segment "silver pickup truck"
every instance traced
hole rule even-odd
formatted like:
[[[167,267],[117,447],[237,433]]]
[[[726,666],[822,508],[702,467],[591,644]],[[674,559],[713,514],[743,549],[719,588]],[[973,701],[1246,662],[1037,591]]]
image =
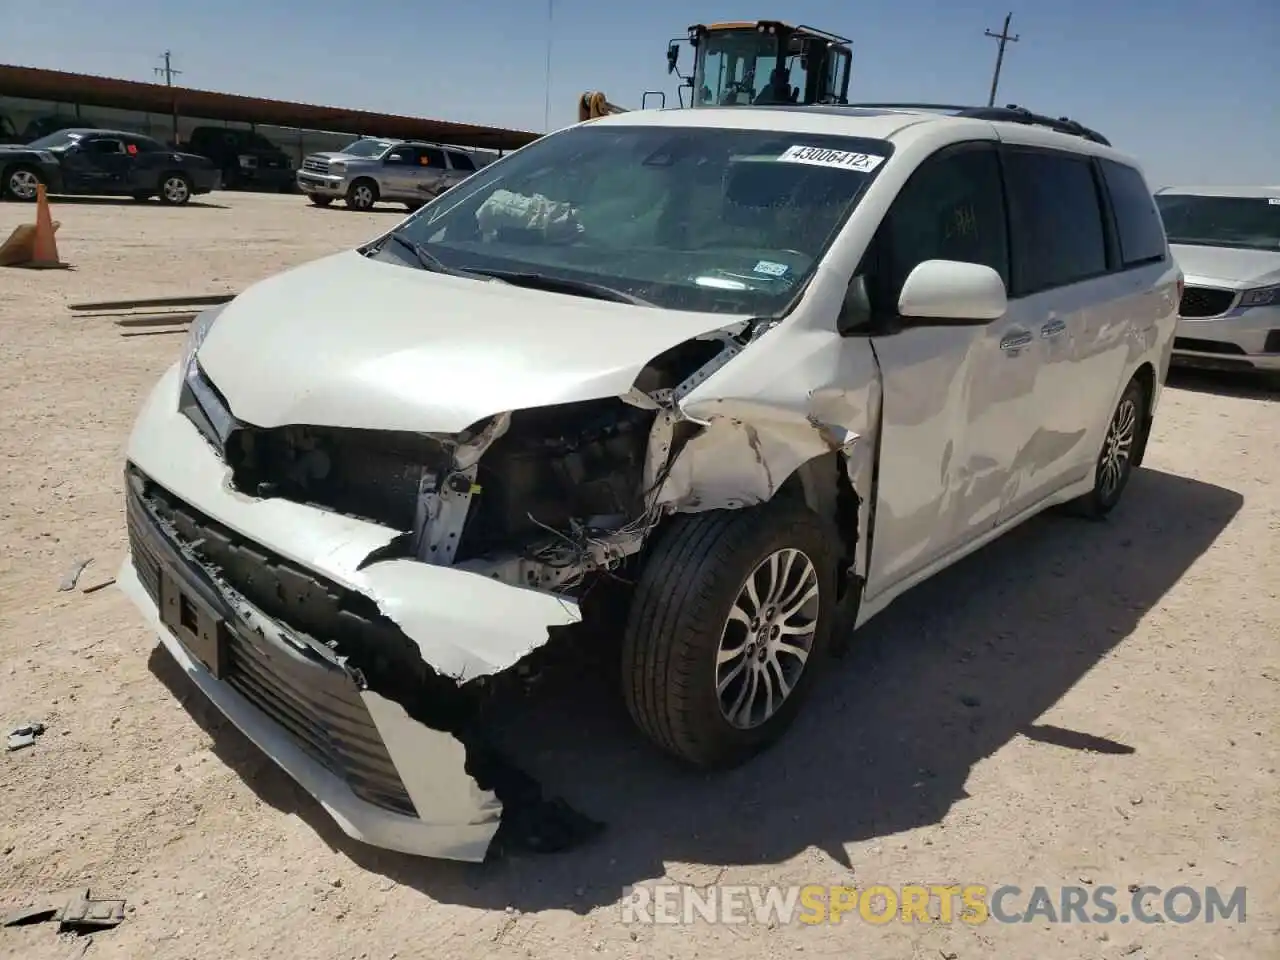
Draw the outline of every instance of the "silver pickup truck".
[[[322,152],[307,156],[296,174],[297,187],[317,206],[325,206],[342,198],[350,209],[369,210],[378,202],[400,202],[413,210],[471,175],[477,169],[473,159],[464,152],[426,143],[367,138],[355,141],[338,152]]]

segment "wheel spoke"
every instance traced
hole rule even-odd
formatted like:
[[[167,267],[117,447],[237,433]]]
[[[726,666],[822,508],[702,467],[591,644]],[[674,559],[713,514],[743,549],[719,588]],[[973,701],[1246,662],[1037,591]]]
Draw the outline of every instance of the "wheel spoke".
[[[798,660],[802,665],[807,662],[809,652],[807,648],[783,641],[779,641],[773,645],[773,653],[776,659],[777,654],[786,654]]]
[[[785,608],[780,604],[779,619],[788,620],[797,614],[812,600],[817,598],[819,594],[819,587],[815,576],[812,580],[806,579],[810,584],[807,590],[800,596],[794,599],[789,598]]]
[[[750,714],[751,706],[754,701],[756,686],[758,682],[756,671],[748,671],[740,688],[738,695],[729,711],[730,720],[739,726],[745,727],[750,725]]]
[[[782,548],[764,557],[744,580],[734,604],[728,609],[715,657],[715,686],[722,716],[736,729],[753,729],[771,719],[795,689],[807,663],[818,625],[816,614],[806,615],[821,597],[819,576],[811,559],[800,549]]]
[[[744,656],[739,661],[718,684],[717,691],[720,696],[723,696],[733,680],[741,675],[749,662]]]
[[[772,677],[776,679],[781,699],[785,699],[791,693],[791,687],[786,679],[785,672],[775,656],[770,656],[766,662],[766,666],[770,671]]]

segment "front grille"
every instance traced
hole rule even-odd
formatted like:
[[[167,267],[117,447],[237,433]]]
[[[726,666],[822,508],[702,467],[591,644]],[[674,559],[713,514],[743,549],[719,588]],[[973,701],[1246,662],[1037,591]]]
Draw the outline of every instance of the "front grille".
[[[1184,318],[1199,319],[1218,316],[1227,312],[1235,298],[1236,294],[1232,291],[1213,288],[1187,286],[1184,290],[1179,307],[1179,315]]]
[[[302,168],[304,171],[322,174],[327,174],[329,170],[329,165],[327,161],[320,159],[308,158],[303,161]]]
[[[275,648],[272,642],[228,621],[227,661],[221,679],[287,732],[298,747],[347,783],[353,793],[364,801],[399,814],[417,816],[417,812],[351,677],[334,665],[304,659]],[[138,495],[130,488],[127,518],[132,561],[141,583],[152,600],[159,605],[161,561],[151,544],[163,537],[172,545],[189,548],[192,541],[162,530],[148,514]],[[193,523],[217,542],[228,543],[229,531],[152,486],[152,502],[176,531]],[[253,603],[252,589],[274,591],[297,587],[303,577],[323,587],[318,579],[297,567],[288,572],[295,579],[272,575],[266,557],[255,583],[231,582]],[[242,544],[242,554],[253,547]]]
[[[1209,340],[1196,338],[1175,337],[1173,349],[1212,354],[1227,354],[1244,355],[1245,351],[1236,344],[1230,342]]]

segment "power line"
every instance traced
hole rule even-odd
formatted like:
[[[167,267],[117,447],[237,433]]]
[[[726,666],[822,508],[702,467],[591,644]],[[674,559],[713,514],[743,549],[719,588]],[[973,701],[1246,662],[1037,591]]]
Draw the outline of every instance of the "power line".
[[[994,106],[1006,45],[1010,41],[1017,42],[1020,36],[1008,34],[1012,13],[1006,15],[1001,32],[997,34],[988,29],[984,32],[986,36],[998,40],[998,50],[989,97],[988,106]]]

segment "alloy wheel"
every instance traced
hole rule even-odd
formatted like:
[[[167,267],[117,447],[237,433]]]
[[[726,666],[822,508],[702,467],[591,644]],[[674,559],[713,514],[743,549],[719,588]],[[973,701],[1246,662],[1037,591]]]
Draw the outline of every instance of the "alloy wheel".
[[[742,730],[757,728],[773,717],[794,689],[805,668],[816,637],[820,604],[820,586],[817,568],[804,552],[791,548],[778,550],[763,559],[746,579],[725,622],[717,654],[716,683],[721,715],[733,726]]]

